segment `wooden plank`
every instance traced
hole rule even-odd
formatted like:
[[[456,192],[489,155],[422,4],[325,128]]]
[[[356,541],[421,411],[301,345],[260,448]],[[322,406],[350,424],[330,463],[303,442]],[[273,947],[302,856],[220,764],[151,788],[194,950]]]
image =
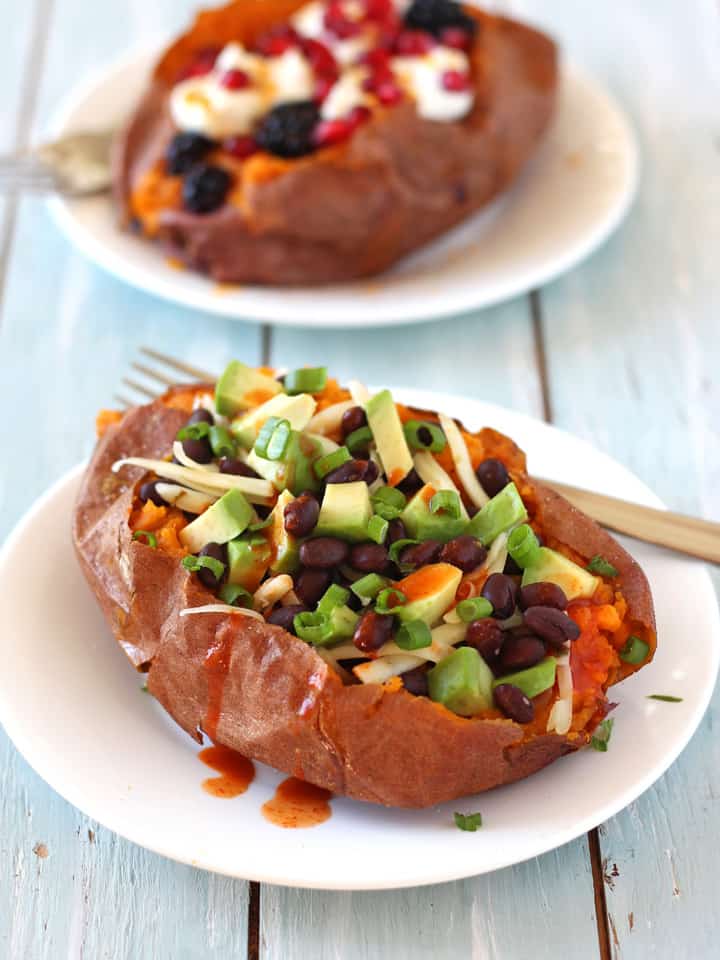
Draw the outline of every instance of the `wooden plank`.
[[[674,508],[716,519],[720,518],[720,392],[717,369],[720,346],[717,312],[720,294],[717,254],[720,242],[717,118],[720,78],[716,52],[720,38],[720,9],[710,0],[679,7],[668,0],[608,8],[557,0],[552,6],[531,0],[513,5],[552,27],[574,57],[595,71],[623,99],[639,133],[644,157],[639,199],[624,228],[593,260],[549,287],[543,296],[551,401],[558,423],[593,441],[632,468]],[[687,750],[656,786],[600,830],[611,944],[617,958],[716,956],[720,927],[717,909],[717,839],[720,821],[716,799],[720,791],[720,747],[713,730],[720,718],[719,694]]]

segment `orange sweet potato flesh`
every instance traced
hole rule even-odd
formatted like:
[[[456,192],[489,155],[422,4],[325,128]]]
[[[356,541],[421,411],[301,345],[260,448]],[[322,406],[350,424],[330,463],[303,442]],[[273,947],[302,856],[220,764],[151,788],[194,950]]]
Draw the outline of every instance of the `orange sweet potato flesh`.
[[[200,14],[193,28],[170,48],[157,66],[152,82],[117,142],[114,154],[115,201],[122,224],[138,223],[169,255],[223,283],[312,284],[334,282],[376,274],[486,205],[515,180],[534,152],[553,114],[557,85],[557,51],[550,38],[522,24],[467,8],[481,25],[472,55],[476,100],[472,112],[459,122],[439,123],[422,119],[411,102],[380,110],[347,143],[290,161],[260,153],[243,164],[218,149],[210,159],[231,171],[236,182],[227,202],[214,213],[199,216],[181,209],[179,178],[165,175],[162,157],[175,130],[168,110],[168,94],[180,71],[199,50],[237,39],[249,42],[265,28],[284,21],[302,4],[291,0],[243,0]]]
[[[218,743],[339,794],[391,806],[421,808],[521,779],[588,742],[589,731],[601,716],[593,694],[582,718],[589,725],[564,736],[543,733],[543,724],[523,727],[503,718],[463,719],[424,697],[413,697],[396,685],[343,685],[337,675],[308,645],[278,627],[236,615],[210,614],[180,618],[179,610],[215,601],[214,596],[182,568],[177,557],[132,540],[130,520],[143,470],[125,467],[119,475],[111,473],[112,462],[123,456],[165,457],[188,412],[172,404],[189,393],[176,390],[169,399],[131,410],[120,422],[107,425],[84,478],[73,517],[74,542],[81,567],[119,643],[135,666],[148,672],[148,689],[189,735],[201,742],[203,732]],[[582,559],[600,553],[617,567],[626,627],[630,623],[654,648],[655,626],[649,586],[638,565],[608,534],[558,496],[525,476],[522,452],[495,431],[483,431],[479,442],[490,450],[515,451],[508,461],[527,497],[535,526],[552,542]],[[622,666],[610,650],[613,666],[600,681],[602,689],[635,668]],[[584,641],[592,652],[591,630]]]

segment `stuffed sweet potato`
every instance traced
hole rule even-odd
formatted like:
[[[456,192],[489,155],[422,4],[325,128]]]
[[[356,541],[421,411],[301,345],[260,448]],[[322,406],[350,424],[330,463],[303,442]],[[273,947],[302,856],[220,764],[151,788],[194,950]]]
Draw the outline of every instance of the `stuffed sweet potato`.
[[[515,179],[535,150],[552,116],[557,83],[556,48],[547,37],[519,23],[446,0],[241,0],[199,15],[192,29],[169,49],[157,65],[151,83],[118,140],[115,151],[115,198],[121,221],[163,245],[169,254],[221,281],[272,284],[312,284],[344,280],[377,273],[487,204]]]
[[[148,689],[192,738],[212,740],[339,794],[393,806],[423,807],[520,779],[586,744],[608,710],[606,689],[652,659],[655,647],[654,615],[648,584],[638,565],[608,534],[553,492],[528,477],[524,455],[509,439],[489,428],[473,435],[447,416],[397,405],[387,390],[371,397],[356,383],[349,394],[320,369],[293,371],[282,380],[233,362],[217,384],[174,388],[156,402],[102,420],[102,434],[81,488],[74,516],[74,540],[80,563],[118,641],[135,667],[148,673]]]

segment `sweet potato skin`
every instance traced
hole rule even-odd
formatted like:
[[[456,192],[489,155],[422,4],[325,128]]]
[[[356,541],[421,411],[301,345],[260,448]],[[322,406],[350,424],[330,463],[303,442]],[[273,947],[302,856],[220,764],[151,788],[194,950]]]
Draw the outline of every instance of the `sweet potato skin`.
[[[153,227],[155,237],[173,257],[226,283],[313,284],[342,281],[378,273],[483,207],[514,181],[535,150],[552,117],[557,87],[556,47],[547,36],[511,20],[470,10],[480,20],[480,36],[473,59],[477,93],[474,111],[460,122],[440,123],[422,119],[410,103],[380,111],[345,144],[290,162],[258,155],[243,165],[236,201],[202,217],[177,208],[162,211]],[[172,48],[157,68],[152,83],[115,147],[115,199],[122,223],[133,219],[131,196],[143,174],[161,157],[174,130],[167,106],[174,64],[195,45],[192,31]],[[219,10],[215,19],[203,22],[202,37],[222,42],[233,36]]]
[[[336,674],[308,645],[275,626],[237,615],[211,614],[179,617],[179,610],[215,601],[215,597],[173,559],[132,538],[128,521],[142,469],[125,467],[120,476],[111,473],[112,462],[125,455],[164,457],[187,414],[159,401],[130,411],[120,423],[109,426],[99,442],[80,490],[73,519],[73,538],[81,567],[116,637],[133,664],[148,672],[148,688],[179,725],[201,743],[203,732],[219,743],[339,794],[390,806],[422,808],[522,779],[586,743],[587,735],[540,735],[527,740],[522,727],[506,719],[462,719],[426,698],[373,685],[343,686]],[[654,621],[648,584],[638,566],[612,538],[557,495],[534,483],[534,491],[545,524],[585,557],[600,551],[620,569],[632,616],[654,636]]]

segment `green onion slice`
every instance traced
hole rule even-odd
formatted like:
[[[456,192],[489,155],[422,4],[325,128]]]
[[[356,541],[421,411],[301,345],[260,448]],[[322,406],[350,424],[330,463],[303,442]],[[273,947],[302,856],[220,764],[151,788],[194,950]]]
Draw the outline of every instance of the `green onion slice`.
[[[487,599],[480,597],[476,597],[463,600],[458,603],[455,609],[461,621],[465,623],[469,623],[473,621],[490,617],[493,611],[493,606]]]
[[[420,544],[422,541],[412,539],[404,538],[396,541],[390,546],[389,553],[389,557],[392,562],[397,564],[402,573],[406,573],[415,569],[415,564],[403,563],[400,559],[400,555],[406,547]]]
[[[374,542],[378,544],[383,544],[387,535],[389,527],[389,522],[385,519],[378,515],[373,515],[368,523],[367,529],[368,537]]]
[[[197,572],[203,569],[209,569],[218,580],[224,575],[226,565],[221,561],[209,556],[202,556],[188,555],[182,559],[182,566],[187,570],[191,572]]]
[[[289,372],[284,379],[284,384],[285,392],[291,395],[303,393],[318,393],[325,389],[327,382],[327,367],[319,367],[317,368],[302,368]]]
[[[670,695],[653,694],[647,696],[647,699],[650,699],[670,703],[676,703],[683,702],[683,698],[678,697]]]
[[[264,423],[259,432],[254,445],[254,451],[259,457],[267,458],[267,448],[275,429],[280,424],[281,419],[273,416],[268,418]]]
[[[352,432],[345,438],[345,444],[349,450],[353,455],[365,450],[369,444],[373,439],[372,431],[368,426],[364,426]]]
[[[200,421],[181,428],[176,435],[176,439],[182,441],[186,439],[192,439],[197,440],[207,437],[211,429],[210,424],[204,421]]]
[[[322,480],[333,471],[353,458],[347,448],[343,446],[331,453],[319,458],[314,462],[313,467],[315,473],[318,478]]]
[[[371,497],[371,503],[376,514],[389,521],[400,517],[407,503],[407,499],[403,493],[395,488],[387,486],[383,486],[373,493]]]
[[[337,584],[331,584],[328,588],[323,596],[318,603],[317,607],[317,611],[322,614],[329,617],[333,609],[346,604],[350,596],[349,590]]]
[[[211,448],[215,457],[234,457],[236,452],[236,443],[230,432],[225,427],[217,425],[212,425],[209,430],[208,436]]]
[[[282,419],[275,428],[269,441],[266,448],[266,458],[272,461],[277,461],[282,459],[287,449],[293,428],[288,420]]]
[[[265,529],[272,525],[273,521],[272,515],[268,515],[264,520],[260,520],[249,525],[247,529],[247,533],[256,533]]]
[[[476,832],[482,825],[482,815],[478,812],[470,814],[463,814],[455,811],[454,816],[454,821],[458,829],[469,832]]]
[[[619,653],[620,659],[629,664],[634,665],[643,663],[646,659],[650,649],[648,644],[639,637],[631,635]]]
[[[527,524],[521,524],[510,533],[507,544],[509,555],[522,570],[532,565],[537,556],[540,549],[540,544],[532,528]]]
[[[613,578],[617,578],[619,571],[599,554],[592,557],[586,568],[590,572],[604,577]]]
[[[423,620],[416,620],[403,623],[395,638],[396,645],[404,650],[410,651],[428,647],[432,645],[432,635],[429,627]]]
[[[228,583],[223,585],[218,594],[220,600],[227,604],[246,608],[253,609],[253,597],[251,593],[243,587],[237,584],[232,584]]]
[[[154,549],[157,549],[157,539],[154,533],[143,530],[138,530],[134,532],[132,537],[133,541],[138,540],[144,541],[146,545]]]
[[[293,624],[296,635],[301,639],[314,645],[322,645],[333,639],[333,629],[330,619],[325,613],[317,612],[301,612],[294,617]]]
[[[372,600],[384,589],[388,586],[389,582],[387,578],[383,577],[376,573],[370,573],[357,580],[352,584],[350,589],[355,595],[361,599]]]
[[[407,601],[406,595],[399,590],[394,588],[385,588],[377,596],[375,610],[378,614],[391,614],[396,607],[404,605]]]
[[[610,718],[601,722],[596,729],[595,733],[591,739],[590,743],[593,748],[601,752],[607,752],[608,746],[611,737],[614,720]]]
[[[441,428],[435,423],[416,420],[410,420],[405,423],[403,429],[409,447],[413,450],[424,450],[434,453],[442,452],[447,444],[447,440]]]
[[[442,513],[454,519],[459,519],[461,515],[461,505],[459,496],[456,491],[441,490],[434,494],[430,501],[429,507],[432,514]]]

